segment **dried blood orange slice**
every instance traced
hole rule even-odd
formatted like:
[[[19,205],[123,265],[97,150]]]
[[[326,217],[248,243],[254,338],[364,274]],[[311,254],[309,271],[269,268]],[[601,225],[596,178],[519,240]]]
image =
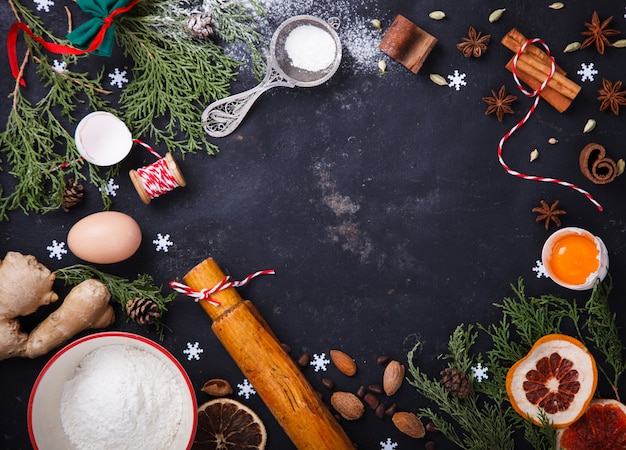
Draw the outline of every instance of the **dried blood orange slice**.
[[[575,422],[566,428],[558,430],[557,435],[556,448],[566,450],[626,450],[626,406],[617,400],[606,399],[600,400],[596,399],[592,401],[582,416]]]
[[[530,418],[535,424],[541,424],[540,413],[545,414],[546,418],[555,428],[562,428],[576,421],[583,413],[594,395],[597,384],[597,370],[594,358],[580,341],[564,334],[552,334],[543,337],[536,342],[526,356],[512,366],[507,374],[506,389],[513,408],[525,418]]]
[[[266,428],[256,413],[249,407],[235,400],[228,398],[219,398],[208,401],[198,407],[198,421],[197,430],[192,449],[197,450],[260,450],[265,449],[267,438]]]

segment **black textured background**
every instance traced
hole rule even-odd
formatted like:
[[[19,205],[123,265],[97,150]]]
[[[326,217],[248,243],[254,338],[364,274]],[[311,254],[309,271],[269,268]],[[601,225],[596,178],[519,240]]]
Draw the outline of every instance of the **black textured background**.
[[[165,286],[209,256],[237,279],[261,269],[274,268],[277,275],[258,278],[239,292],[254,302],[279,338],[290,346],[296,359],[303,351],[319,354],[338,347],[355,358],[360,372],[350,380],[330,365],[327,373],[304,368],[308,380],[328,398],[320,378],[333,377],[338,388],[352,390],[379,381],[383,370],[375,362],[381,353],[406,363],[406,353],[418,340],[424,344],[418,363],[434,377],[443,367],[437,356],[445,352],[449,335],[458,323],[489,323],[500,316],[492,304],[513,293],[509,286],[523,276],[529,296],[550,293],[584,301],[589,293],[566,291],[532,271],[548,233],[530,210],[542,200],[562,202],[564,226],[582,226],[602,238],[608,248],[614,285],[611,301],[621,326],[625,325],[624,292],[625,236],[624,179],[599,187],[586,180],[578,168],[578,152],[589,142],[601,143],[615,160],[625,156],[625,117],[599,112],[596,98],[602,76],[612,81],[626,78],[626,50],[608,48],[603,57],[591,47],[568,55],[561,52],[569,42],[582,40],[580,33],[596,9],[602,19],[614,15],[612,27],[626,32],[626,2],[613,0],[569,0],[563,10],[548,9],[549,1],[388,1],[356,0],[342,13],[380,19],[386,28],[401,13],[440,40],[417,76],[386,56],[389,72],[379,76],[376,57],[368,70],[353,70],[354,59],[346,50],[339,72],[323,86],[307,89],[274,89],[261,96],[242,125],[231,136],[215,140],[221,150],[215,157],[200,153],[178,160],[189,185],[143,206],[125,173],[143,164],[141,157],[132,155],[123,161],[112,209],[130,214],[140,225],[144,238],[139,251],[128,261],[101,269],[130,278],[145,272]],[[511,75],[503,66],[513,54],[498,42],[514,26],[528,37],[544,38],[571,79],[583,87],[570,109],[562,115],[543,101],[528,123],[504,145],[505,160],[515,169],[565,179],[589,190],[606,209],[601,213],[580,194],[553,184],[523,181],[506,174],[497,161],[497,143],[505,132],[526,113],[532,102],[518,92]],[[194,302],[179,295],[164,319],[169,329],[162,343],[182,362],[197,389],[199,402],[209,399],[199,389],[211,377],[227,378],[234,386],[244,378],[210,330],[210,320]],[[46,247],[53,239],[65,241],[69,228],[83,216],[100,210],[99,194],[90,186],[84,203],[70,211],[43,215],[15,213],[0,225],[0,254],[11,250],[33,255],[53,270],[79,262],[72,254],[50,260]],[[27,401],[36,376],[51,354],[33,360],[17,359],[0,361],[0,449],[30,449],[26,420]],[[401,435],[389,420],[379,421],[370,410],[362,420],[342,424],[359,449],[378,449],[387,436],[399,444],[396,449],[423,448],[423,443]],[[486,114],[483,98],[502,85],[518,97],[513,115],[501,123]],[[466,59],[455,47],[471,26],[493,37],[487,52],[481,59]],[[292,448],[290,442],[257,395],[245,401],[266,421],[271,450]],[[14,84],[6,63],[0,65],[0,116],[5,124]],[[467,85],[459,91],[431,83],[428,73],[451,74],[455,69],[467,74]],[[406,382],[393,399],[401,409],[414,410],[428,404]],[[61,34],[67,24],[62,0],[42,18]],[[114,328],[157,338],[155,333],[127,322],[119,310]],[[593,62],[600,73],[593,82],[580,82],[580,64]],[[5,36],[13,17],[6,2],[0,3],[0,35]],[[156,252],[152,241],[158,233],[169,234],[174,245],[166,252]],[[233,93],[255,86],[256,82],[245,70],[231,89]],[[198,341],[204,350],[199,361],[186,359],[186,343]],[[487,15],[496,8],[508,9],[500,21],[490,24]],[[581,130],[590,116],[599,122],[592,134],[584,135]],[[444,10],[449,17],[439,23],[428,18],[429,11]],[[454,448],[440,436],[432,437],[441,449]],[[539,147],[540,159],[530,164],[528,153]],[[107,68],[125,65],[118,52]],[[27,325],[48,313],[49,309],[24,320]],[[31,75],[28,90],[42,89]],[[10,183],[5,162],[0,182]],[[546,140],[554,135],[559,145],[549,146]]]

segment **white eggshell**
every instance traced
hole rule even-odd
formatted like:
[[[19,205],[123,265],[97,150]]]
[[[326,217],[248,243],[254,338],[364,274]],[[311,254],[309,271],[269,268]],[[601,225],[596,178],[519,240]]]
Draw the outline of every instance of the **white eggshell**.
[[[140,246],[142,237],[140,228],[136,221],[124,213],[112,211],[105,211],[89,215],[77,222],[69,231],[67,240],[68,246],[74,255],[88,262],[100,264],[107,264],[119,262],[125,260],[134,254]]]

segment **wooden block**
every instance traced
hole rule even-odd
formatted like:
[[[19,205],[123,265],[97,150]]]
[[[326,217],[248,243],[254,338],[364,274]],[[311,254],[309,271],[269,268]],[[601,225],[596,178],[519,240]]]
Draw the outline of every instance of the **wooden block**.
[[[435,37],[431,35],[400,14],[398,15],[379,44],[379,49],[389,56],[402,64],[417,75],[427,57],[438,41]]]

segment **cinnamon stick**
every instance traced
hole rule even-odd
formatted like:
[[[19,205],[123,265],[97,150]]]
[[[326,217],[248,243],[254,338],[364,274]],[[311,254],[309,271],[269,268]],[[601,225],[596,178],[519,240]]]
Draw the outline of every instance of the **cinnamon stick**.
[[[231,287],[212,295],[213,299],[221,303],[216,307],[202,300],[200,304],[213,321],[212,330],[244,374],[298,449],[325,450],[354,450],[353,444],[327,407],[322,401],[303,375],[301,370],[285,351],[252,303],[241,298],[235,289]],[[196,290],[212,287],[221,281],[225,275],[214,260],[210,258],[195,266],[184,278],[185,283]]]
[[[539,48],[530,44],[520,55],[517,60],[516,71],[518,78],[534,90],[538,89],[548,76],[551,70],[551,58]],[[581,87],[566,77],[566,72],[555,64],[555,72],[539,95],[561,113],[569,107],[580,91]],[[518,30],[512,29],[503,37],[502,42],[509,49],[517,53],[521,47],[527,40]],[[513,72],[514,57],[505,66],[507,70]]]

